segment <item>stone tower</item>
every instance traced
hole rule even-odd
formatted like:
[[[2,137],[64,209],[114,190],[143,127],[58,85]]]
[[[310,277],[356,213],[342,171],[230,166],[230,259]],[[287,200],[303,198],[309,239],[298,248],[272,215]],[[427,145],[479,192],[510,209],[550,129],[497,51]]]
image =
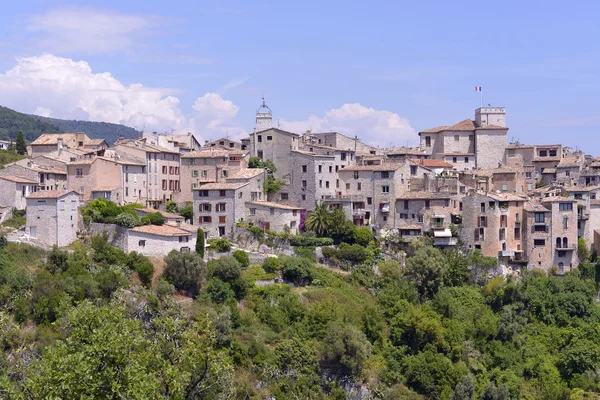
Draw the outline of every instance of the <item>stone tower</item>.
[[[266,105],[264,97],[262,99],[262,105],[257,109],[256,114],[256,120],[255,131],[258,132],[272,128],[272,112],[270,108]]]
[[[489,106],[487,107],[482,107],[475,110],[475,121],[478,127],[485,127],[489,125],[497,126],[502,127],[506,127],[506,114],[505,107],[493,107]]]

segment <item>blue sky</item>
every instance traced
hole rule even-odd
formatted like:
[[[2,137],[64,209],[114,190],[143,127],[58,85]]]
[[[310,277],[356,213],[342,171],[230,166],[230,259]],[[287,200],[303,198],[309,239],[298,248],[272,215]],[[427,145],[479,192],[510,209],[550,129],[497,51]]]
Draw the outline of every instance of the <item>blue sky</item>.
[[[157,131],[191,131],[205,139],[226,135],[239,138],[253,129],[254,114],[263,93],[281,127],[295,131],[335,129],[381,145],[417,144],[417,131],[472,117],[481,100],[474,87],[483,86],[484,103],[507,107],[508,134],[524,143],[562,143],[600,154],[596,134],[600,127],[598,26],[595,17],[600,13],[600,4],[584,1],[574,5],[563,2],[523,2],[441,1],[419,2],[381,1],[362,2],[334,1],[275,2],[107,1],[95,2],[22,1],[3,4],[0,25],[0,103],[20,111],[69,118],[104,120]]]

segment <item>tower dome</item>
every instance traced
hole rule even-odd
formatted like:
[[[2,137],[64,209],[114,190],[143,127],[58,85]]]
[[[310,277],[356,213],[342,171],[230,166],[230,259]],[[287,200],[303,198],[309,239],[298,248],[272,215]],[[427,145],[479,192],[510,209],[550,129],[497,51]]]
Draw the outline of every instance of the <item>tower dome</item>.
[[[272,128],[272,112],[270,108],[266,104],[263,96],[261,106],[257,109],[256,114],[256,123],[255,128],[257,132],[265,130]]]

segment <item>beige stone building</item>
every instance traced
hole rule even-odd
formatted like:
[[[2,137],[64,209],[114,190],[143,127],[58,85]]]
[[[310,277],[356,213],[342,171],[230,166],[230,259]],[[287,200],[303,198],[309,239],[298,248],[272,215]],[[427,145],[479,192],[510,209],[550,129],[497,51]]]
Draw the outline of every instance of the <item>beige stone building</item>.
[[[158,208],[165,205],[167,201],[172,200],[178,196],[181,189],[180,178],[180,155],[178,150],[171,149],[152,144],[143,139],[141,140],[120,140],[116,142],[113,148],[121,153],[125,153],[145,161],[147,177],[144,179],[147,183],[144,192],[144,196],[146,203],[149,207]]]
[[[181,156],[180,177],[181,189],[179,194],[174,198],[178,202],[191,201],[193,190],[199,188],[202,184],[214,182],[223,182],[227,179],[237,174],[242,170],[246,169],[248,165],[248,152],[240,150],[230,150],[211,148],[196,151],[185,154]]]
[[[246,217],[246,202],[251,201],[264,201],[263,188],[264,180],[264,175],[258,175],[248,179],[241,179],[237,182],[225,182],[207,183],[194,190],[193,205],[194,203],[194,225],[203,229],[208,237],[217,237],[228,236],[232,234],[235,224],[240,221],[244,221]]]
[[[0,178],[0,207],[13,207],[19,210],[22,210],[26,208],[26,197],[35,192],[37,188],[37,181],[17,176],[1,175]]]
[[[222,138],[212,141],[206,141],[203,149],[210,148],[224,149],[235,150],[247,150],[247,145],[240,142],[231,139],[224,137],[226,138]]]
[[[542,199],[541,203],[528,202],[524,208],[525,213],[524,246],[525,252],[524,256],[528,263],[528,268],[541,268],[549,271],[555,265],[558,269],[558,273],[564,273],[577,266],[578,261],[577,254],[577,205],[576,200],[562,197],[548,197]]]
[[[524,214],[524,204],[528,201],[526,197],[508,193],[499,193],[479,191],[470,193],[462,199],[462,218],[461,237],[468,248],[480,249],[483,255],[497,257],[501,266],[508,266],[515,262],[526,260],[524,241],[526,237],[523,230],[528,228]]]
[[[475,111],[475,120],[467,119],[450,126],[440,126],[419,132],[421,148],[434,159],[440,159],[452,164],[458,170],[462,170],[475,168],[488,169],[498,167],[502,163],[507,142],[506,116],[504,107],[481,107]]]
[[[147,143],[171,150],[182,154],[198,150],[203,146],[200,143],[193,134],[189,133],[185,134],[161,134],[154,132],[143,132],[141,140],[146,139]]]
[[[297,150],[290,153],[290,164],[291,164],[289,184],[284,186],[276,195],[276,199],[270,199],[289,205],[301,205],[307,209],[311,210],[315,208],[315,203],[325,198],[334,197],[337,193],[341,193],[340,182],[337,172],[340,167],[334,155],[322,155],[306,151]],[[341,165],[341,169],[345,166]]]
[[[290,156],[291,152],[299,149],[299,145],[301,140],[299,135],[276,128],[271,128],[264,130],[251,133],[249,142],[250,156],[258,157],[262,160],[272,160],[277,168],[275,176],[284,180],[288,185],[291,179],[291,169]]]
[[[306,146],[313,145],[319,145],[336,148],[341,150],[352,151],[355,153],[363,153],[375,155],[384,155],[384,149],[369,145],[362,142],[357,137],[351,138],[338,132],[332,132],[314,133],[309,131],[302,136],[302,141]]]
[[[101,151],[109,147],[104,139],[90,139],[84,132],[76,132],[74,133],[64,133],[50,134],[46,133],[39,136],[36,140],[31,143],[31,156],[34,158],[40,155],[46,154],[65,149],[75,149],[85,153],[97,153],[101,154]]]
[[[77,193],[73,191],[65,191],[47,190],[33,193],[28,196],[26,200],[27,207],[26,224],[26,233],[32,238],[48,246],[55,246],[62,247],[67,246],[77,239],[78,222],[79,214],[78,210],[79,204],[79,197]]]
[[[252,225],[261,227],[267,230],[282,232],[288,229],[291,234],[298,234],[300,225],[301,213],[306,210],[299,207],[286,205],[274,202],[252,202],[246,202],[246,207],[248,211],[246,221]]]
[[[146,256],[153,257],[163,257],[173,250],[184,252],[190,252],[195,250],[197,235],[197,228],[191,225],[179,223],[181,224],[165,224],[161,226],[151,225],[140,226],[133,228],[127,230],[124,241],[124,251],[128,252],[135,251]]]
[[[0,169],[0,176],[17,176],[29,179],[37,182],[36,190],[65,190],[67,186],[67,179],[66,162],[58,161],[52,165],[47,157],[43,156],[35,159],[24,159],[7,165],[2,169]]]
[[[146,161],[121,152],[111,157],[95,157],[91,159],[81,159],[67,164],[67,189],[79,193],[81,202],[85,202],[98,198],[106,198],[120,205],[131,203],[146,204]]]

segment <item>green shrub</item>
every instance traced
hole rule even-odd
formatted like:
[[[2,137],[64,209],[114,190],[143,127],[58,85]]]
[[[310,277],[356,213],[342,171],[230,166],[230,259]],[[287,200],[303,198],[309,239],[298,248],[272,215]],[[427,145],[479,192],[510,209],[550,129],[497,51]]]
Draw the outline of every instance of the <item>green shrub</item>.
[[[368,227],[362,227],[360,228],[356,228],[353,230],[352,237],[354,243],[366,247],[369,243],[373,241],[373,235],[371,231]]]
[[[309,260],[305,258],[282,256],[283,268],[283,275],[285,279],[299,286],[307,285],[311,283],[313,279],[313,263]]]
[[[166,211],[170,213],[174,213],[178,212],[178,207],[176,203],[174,201],[170,200],[166,202]]]
[[[141,225],[151,225],[151,220],[149,216],[147,214],[140,219]]]
[[[149,213],[148,216],[152,225],[157,225],[159,226],[164,224],[165,220],[164,216],[159,212],[155,212],[153,213]]]
[[[223,304],[229,298],[234,296],[234,293],[229,284],[221,280],[216,278],[211,278],[208,283],[206,290],[212,302],[218,304]]]
[[[156,287],[156,293],[159,298],[162,299],[173,294],[175,290],[175,289],[174,285],[167,281],[165,278],[161,277],[158,281]]]
[[[208,266],[209,270],[212,274],[214,276],[220,279],[225,282],[234,280],[238,278],[241,274],[241,265],[234,256],[225,256],[218,259],[209,261]]]
[[[250,265],[248,269],[242,272],[242,276],[247,280],[251,282],[254,282],[258,280],[269,280],[277,278],[274,273],[269,273],[264,270],[261,266],[257,264],[252,264],[254,265]]]
[[[136,226],[136,221],[134,217],[131,214],[127,213],[122,213],[115,217],[115,223],[120,226],[122,226],[128,228],[132,228]]]
[[[250,260],[248,255],[246,251],[241,250],[237,250],[233,252],[233,256],[240,264],[243,269],[244,269],[248,268],[250,264]]]
[[[128,256],[127,266],[128,266],[130,270],[134,270],[138,275],[141,281],[146,287],[150,287],[152,280],[154,272],[154,266],[147,257],[143,255],[136,252],[131,252]]]
[[[218,239],[213,239],[209,241],[209,250],[221,253],[230,251],[231,247],[230,243],[227,239],[223,238],[216,238]]]
[[[166,267],[163,276],[178,289],[186,291],[192,296],[196,296],[200,292],[201,283],[207,278],[207,266],[197,253],[183,253],[173,250],[165,257]]]
[[[273,273],[282,269],[283,265],[280,260],[276,257],[267,257],[262,266],[263,269],[268,273]]]
[[[290,244],[293,246],[303,246],[301,247],[310,246],[314,247],[321,246],[329,246],[334,244],[333,239],[329,238],[320,238],[301,235],[290,236]]]
[[[373,256],[373,252],[369,249],[357,244],[350,245],[343,243],[337,248],[326,247],[322,249],[324,257],[334,260],[337,260],[351,264],[361,264],[370,261],[374,261]]]

